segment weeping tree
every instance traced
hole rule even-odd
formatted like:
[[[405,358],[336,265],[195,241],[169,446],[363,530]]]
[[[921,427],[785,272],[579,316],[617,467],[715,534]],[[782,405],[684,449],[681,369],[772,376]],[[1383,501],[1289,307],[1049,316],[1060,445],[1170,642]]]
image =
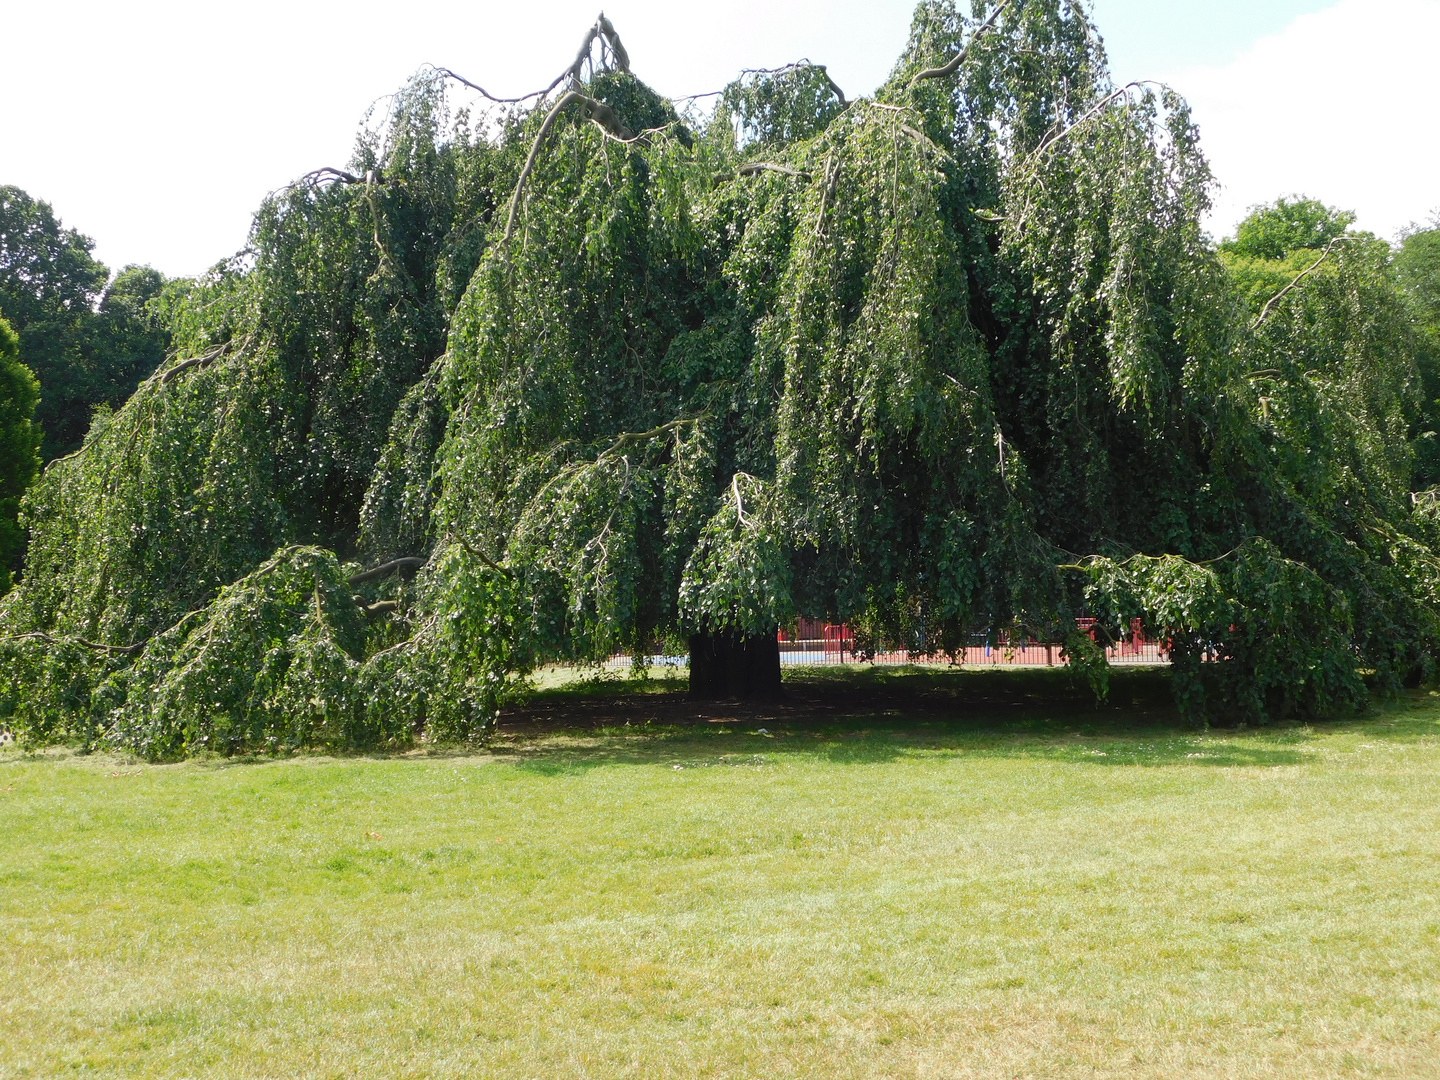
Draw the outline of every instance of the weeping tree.
[[[1429,673],[1440,637],[1439,499],[1410,491],[1416,340],[1383,245],[1339,234],[1258,303],[1201,230],[1212,182],[1185,102],[1167,86],[1111,83],[1099,37],[1081,4],[1010,0],[967,17],[948,1],[920,4],[906,51],[874,97],[851,99],[814,63],[741,74],[707,115],[640,82],[615,27],[601,15],[569,68],[543,92],[506,102],[446,70],[426,71],[397,96],[387,122],[363,134],[350,167],[321,169],[265,202],[245,253],[174,295],[167,315],[178,352],[118,411],[98,418],[80,452],[51,464],[25,505],[31,543],[21,585],[0,604],[0,707],[27,736],[126,748],[152,756],[481,737],[534,665],[688,646],[695,695],[764,696],[780,691],[776,632],[800,614],[850,622],[863,651],[885,642],[956,655],[973,633],[1059,640],[1072,667],[1104,694],[1104,642],[1138,619],[1170,645],[1178,704],[1196,720],[1254,720],[1348,708]],[[470,111],[446,105],[458,83],[480,97]]]

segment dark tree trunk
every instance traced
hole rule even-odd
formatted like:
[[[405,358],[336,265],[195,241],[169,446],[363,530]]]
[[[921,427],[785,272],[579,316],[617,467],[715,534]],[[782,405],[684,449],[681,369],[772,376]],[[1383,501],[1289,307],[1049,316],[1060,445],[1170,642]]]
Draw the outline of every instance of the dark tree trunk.
[[[746,636],[732,630],[690,635],[689,644],[689,697],[701,700],[736,699],[747,700],[773,700],[781,697],[781,678],[778,642],[775,634]]]

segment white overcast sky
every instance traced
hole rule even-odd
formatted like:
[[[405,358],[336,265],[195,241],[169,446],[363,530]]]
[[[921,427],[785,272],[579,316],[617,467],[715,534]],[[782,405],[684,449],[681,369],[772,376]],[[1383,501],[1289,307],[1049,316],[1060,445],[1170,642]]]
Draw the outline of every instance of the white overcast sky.
[[[10,0],[0,65],[0,183],[14,184],[51,203],[65,223],[95,238],[97,255],[109,266],[148,262],[170,275],[193,274],[243,246],[251,215],[265,193],[318,166],[344,164],[363,113],[425,63],[449,66],[496,93],[535,90],[567,64],[601,2],[618,27],[638,75],[671,96],[717,89],[744,67],[772,66],[802,57],[825,63],[851,97],[871,91],[883,80],[907,38],[912,0],[717,0],[704,4],[631,0],[532,0],[531,4],[449,0],[313,2],[309,0],[249,0],[245,3],[148,0]],[[1359,225],[1387,237],[1440,208],[1440,79],[1434,57],[1440,34],[1440,0],[1093,0],[1117,80],[1158,78],[1189,97],[1222,189],[1211,229],[1222,236],[1252,203],[1300,192],[1359,213]]]

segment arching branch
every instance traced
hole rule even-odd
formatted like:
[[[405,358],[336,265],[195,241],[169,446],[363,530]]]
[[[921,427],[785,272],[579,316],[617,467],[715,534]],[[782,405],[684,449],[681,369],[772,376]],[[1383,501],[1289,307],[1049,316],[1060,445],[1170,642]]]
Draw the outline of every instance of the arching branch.
[[[611,21],[601,12],[598,18],[597,23],[609,46],[618,70],[628,73],[630,69],[630,64],[628,53],[623,44]]]
[[[694,417],[679,418],[642,432],[630,432],[621,434],[609,448],[595,460],[602,460],[627,445],[649,441],[662,435],[686,425],[696,423],[708,417],[709,413],[703,413]]]
[[[1049,150],[1091,119],[1100,114],[1109,104],[1122,97],[1127,97],[1130,91],[1148,86],[1157,86],[1165,90],[1170,90],[1167,84],[1153,80],[1138,80],[1130,82],[1108,94],[1075,121],[1041,143],[1029,157],[1033,160]]]
[[[947,77],[954,74],[963,63],[972,49],[980,38],[992,30],[1001,14],[1010,5],[1010,0],[1001,0],[1001,2],[984,22],[977,27],[965,45],[952,60],[943,66],[924,69],[913,76],[907,88],[912,88],[919,82],[923,80]]]
[[[851,103],[840,87],[829,74],[826,65],[813,63],[807,59],[803,59],[777,68],[765,69],[745,69],[740,73],[740,77],[757,74],[764,75],[780,74],[804,68],[813,68],[820,73],[843,108],[848,108]],[[722,96],[726,91],[723,89],[668,98],[672,104],[682,102],[693,101],[705,98]]]
[[[586,108],[588,117],[608,135],[620,141],[629,142],[634,140],[635,134],[620,121],[617,114],[607,105],[574,90],[567,90],[557,101],[543,121],[523,166],[510,202],[504,239],[507,248],[513,234],[516,213],[525,184],[534,168],[540,149],[563,108],[572,103],[579,102]]]
[[[358,176],[347,171],[330,167],[324,167],[308,172],[290,187],[304,186],[311,187],[328,182],[347,185],[364,184],[383,185],[387,182],[380,169],[369,170],[364,176]]]
[[[753,162],[740,166],[737,170],[737,175],[742,177],[756,175],[762,172],[773,172],[808,180],[812,179],[812,174],[806,171],[795,169],[787,166],[769,162]]]
[[[848,107],[849,102],[843,91],[829,74],[826,65],[814,63],[807,58],[802,59],[779,67],[766,69],[744,69],[740,74],[741,78],[748,75],[776,75],[785,74],[803,69],[812,69],[821,74],[843,108]],[[725,91],[717,91],[710,94],[698,95],[690,95],[689,99],[723,93]]]
[[[92,642],[82,638],[60,638],[42,632],[34,631],[0,639],[0,641],[13,641],[36,640],[52,646],[59,646],[73,644],[95,651],[116,655],[133,656],[144,649],[149,639],[127,646],[115,646]]]
[[[161,385],[167,385],[180,375],[194,368],[208,366],[225,353],[227,345],[223,344],[213,347],[201,354],[179,362],[153,378]]]
[[[516,104],[546,96],[570,74],[570,68],[558,76],[545,88],[518,97],[508,98],[497,97],[478,84],[460,75],[447,67],[434,68],[439,74],[452,79],[477,92],[490,101],[497,104]]]
[[[752,481],[756,478],[747,473],[737,472],[732,475],[732,493],[736,506],[737,521],[743,528],[754,528],[753,519],[745,514],[739,483],[741,475]]]
[[[523,166],[510,202],[503,241],[507,247],[513,234],[516,210],[526,182],[533,168],[541,146],[562,109],[571,102],[582,96],[572,90],[561,95],[543,121]]]
[[[251,338],[248,334],[238,342],[233,339],[215,346],[196,356],[188,358],[152,375],[141,385],[146,386],[157,383],[162,386],[167,385],[183,374],[194,369],[207,367],[231,351],[239,352],[248,347]]]
[[[692,417],[682,417],[641,432],[628,432],[620,434],[610,446],[590,460],[567,463],[539,489],[531,499],[531,505],[535,504],[556,484],[569,484],[584,468],[605,463],[626,446],[647,442],[689,424],[695,424],[709,417],[710,413],[706,411]],[[460,542],[475,555],[497,569],[502,569],[469,546],[462,537]]]
[[[434,67],[437,73],[460,83],[496,104],[516,104],[547,97],[555,88],[568,79],[574,85],[581,84],[584,65],[597,38],[602,39],[613,59],[615,69],[628,73],[631,67],[628,54],[612,22],[601,12],[593,26],[589,28],[577,52],[574,62],[543,89],[514,97],[499,97],[448,67]]]
[[[354,586],[368,582],[378,580],[397,572],[415,572],[426,564],[428,560],[422,557],[400,557],[354,575],[347,579],[347,584]]]
[[[634,142],[637,138],[636,134],[621,121],[617,113],[608,105],[596,99],[577,93],[575,98],[586,111],[588,117],[608,136],[622,142]]]
[[[380,235],[383,216],[375,196],[376,188],[386,185],[386,179],[380,169],[367,170],[363,177],[346,171],[327,166],[308,173],[281,191],[290,191],[301,187],[312,189],[326,183],[346,185],[364,185],[366,202],[372,212],[373,236],[379,262],[398,275],[401,270],[394,261]]]
[[[1362,238],[1348,235],[1334,238],[1325,246],[1320,255],[1311,265],[1302,270],[1286,285],[1277,293],[1268,300],[1249,328],[1253,331],[1259,328],[1271,311],[1274,305],[1290,292],[1301,284],[1302,280],[1319,268],[1337,244]]]
[[[473,545],[467,538],[460,536],[457,540],[465,551],[491,569],[506,576],[510,576],[510,571]]]

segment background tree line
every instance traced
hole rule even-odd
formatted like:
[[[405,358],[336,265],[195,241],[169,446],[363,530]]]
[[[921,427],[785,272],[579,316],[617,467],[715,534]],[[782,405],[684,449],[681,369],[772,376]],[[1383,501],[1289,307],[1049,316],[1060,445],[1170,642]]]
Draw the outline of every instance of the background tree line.
[[[1236,291],[1250,311],[1258,316],[1264,305],[1320,259],[1332,245],[1348,240],[1370,248],[1382,271],[1376,303],[1397,309],[1401,321],[1410,323],[1415,332],[1405,351],[1413,355],[1419,380],[1405,396],[1407,440],[1414,457],[1410,486],[1419,491],[1440,485],[1440,353],[1440,212],[1430,226],[1411,225],[1393,246],[1371,234],[1351,230],[1356,214],[1330,207],[1313,198],[1292,195],[1252,209],[1234,233],[1218,244],[1218,252]],[[1316,271],[1333,274],[1333,266],[1322,262]]]
[[[41,463],[78,450],[97,407],[118,408],[163,359],[170,339],[157,305],[167,284],[163,275],[150,267],[127,266],[114,276],[92,256],[94,240],[62,225],[49,204],[13,186],[0,186],[0,327],[0,363],[5,365],[0,381],[0,520],[0,594],[8,587],[8,573],[18,570],[24,539],[17,523],[20,496],[37,473],[36,453]]]
[[[163,359],[170,338],[154,305],[167,285],[163,274],[149,267],[129,265],[114,275],[91,255],[95,241],[73,229],[64,228],[49,204],[13,186],[0,186],[0,314],[18,335],[21,356],[39,380],[41,389],[35,420],[42,433],[41,454],[46,462],[80,447],[96,406],[118,408]]]

